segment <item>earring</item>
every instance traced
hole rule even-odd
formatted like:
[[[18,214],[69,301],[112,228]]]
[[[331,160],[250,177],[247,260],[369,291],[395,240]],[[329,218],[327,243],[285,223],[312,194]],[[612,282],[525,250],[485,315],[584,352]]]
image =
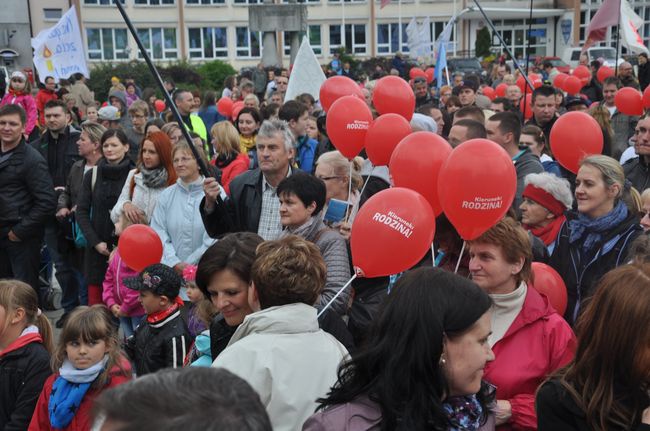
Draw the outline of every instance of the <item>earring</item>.
[[[439,361],[439,365],[441,366],[445,366],[446,364],[446,360],[442,354]]]

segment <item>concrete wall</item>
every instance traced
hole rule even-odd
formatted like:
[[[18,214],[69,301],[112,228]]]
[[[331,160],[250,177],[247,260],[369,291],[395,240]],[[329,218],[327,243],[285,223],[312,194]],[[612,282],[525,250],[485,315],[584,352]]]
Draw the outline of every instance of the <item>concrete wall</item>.
[[[9,48],[16,51],[19,55],[12,63],[4,60],[0,60],[0,64],[7,66],[10,71],[32,66],[32,53],[30,41],[31,38],[28,3],[24,1],[6,0],[0,0],[0,6],[3,10],[0,14],[0,50]]]

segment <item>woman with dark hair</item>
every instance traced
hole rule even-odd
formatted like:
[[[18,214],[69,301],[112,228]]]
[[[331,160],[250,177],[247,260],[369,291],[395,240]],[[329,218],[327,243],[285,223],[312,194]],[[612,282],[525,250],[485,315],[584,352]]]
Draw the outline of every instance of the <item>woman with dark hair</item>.
[[[112,247],[116,245],[117,239],[114,234],[114,225],[110,217],[110,212],[118,199],[130,170],[134,167],[132,162],[127,156],[129,148],[128,140],[124,132],[120,129],[109,129],[101,136],[101,144],[103,155],[95,167],[85,173],[77,209],[77,220],[87,242],[84,259],[84,273],[88,286],[88,304],[92,305],[102,303],[102,284],[107,267],[108,259]]]
[[[358,352],[339,368],[338,381],[327,396],[319,400],[319,411],[304,423],[303,431],[340,430],[448,430],[452,429],[475,430],[488,425],[490,397],[488,386],[482,383],[483,369],[494,357],[487,340],[491,330],[490,310],[491,302],[490,297],[470,281],[454,274],[435,268],[426,267],[410,271],[400,278],[385,301],[372,327],[368,340]]]
[[[577,213],[567,213],[567,221],[561,227],[557,242],[549,263],[560,275],[566,284],[568,297],[567,308],[564,317],[571,325],[575,322],[586,299],[593,295],[595,284],[604,274],[616,267],[627,263],[628,249],[633,240],[642,233],[638,214],[630,212],[623,200],[625,181],[624,171],[617,161],[607,156],[599,155],[591,155],[581,160],[576,182],[575,196],[577,201]]]
[[[290,235],[297,235],[315,244],[320,250],[327,268],[326,282],[318,303],[322,306],[326,305],[339,291],[351,277],[349,257],[346,241],[337,230],[329,229],[323,222],[321,212],[325,204],[326,198],[326,187],[323,181],[309,174],[302,172],[296,172],[280,182],[276,190],[280,203],[280,220],[283,227],[282,237]],[[350,296],[347,288],[332,305],[332,309],[342,316],[347,314]]]
[[[155,118],[158,118],[157,111],[155,108],[156,93],[154,88],[149,87],[145,87],[142,92],[142,100],[147,103],[149,110],[149,116],[148,120]]]
[[[117,223],[121,214],[124,214],[131,223],[139,223],[148,224],[153,214],[158,196],[165,188],[176,183],[177,176],[173,168],[171,155],[172,149],[171,143],[167,135],[162,132],[153,132],[146,136],[141,145],[136,169],[130,171],[118,200],[111,211],[111,218],[113,223]]]
[[[534,406],[535,392],[547,376],[572,360],[575,343],[574,334],[569,326],[553,308],[546,297],[541,295],[532,285],[531,274],[532,247],[529,235],[513,218],[506,217],[478,238],[468,242],[470,259],[469,268],[473,281],[490,296],[493,302],[491,321],[493,330],[487,340],[494,352],[495,358],[485,369],[485,380],[496,386],[497,405],[495,410],[497,430],[534,429],[537,422]]]
[[[545,171],[555,175],[561,178],[563,178],[559,165],[551,156],[550,149],[543,131],[542,129],[535,125],[527,125],[522,127],[519,142],[520,147],[528,146],[533,154],[537,155],[540,159]]]
[[[250,159],[250,169],[254,169],[258,167],[256,144],[256,136],[262,122],[262,117],[258,110],[253,108],[243,107],[237,116],[235,124],[240,136],[240,145],[241,151],[247,153]]]
[[[248,302],[248,290],[251,279],[251,268],[254,260],[257,246],[264,241],[258,234],[247,232],[240,232],[227,235],[208,248],[199,261],[196,276],[195,282],[206,298],[210,299],[218,313],[213,319],[210,325],[210,334],[211,356],[213,360],[225,349],[232,335],[247,315],[253,312]]]
[[[593,297],[578,320],[576,326],[578,344],[574,360],[540,388],[537,394],[538,430],[543,431],[567,430],[604,431],[650,430],[650,264],[624,265],[611,271],[602,278]]]

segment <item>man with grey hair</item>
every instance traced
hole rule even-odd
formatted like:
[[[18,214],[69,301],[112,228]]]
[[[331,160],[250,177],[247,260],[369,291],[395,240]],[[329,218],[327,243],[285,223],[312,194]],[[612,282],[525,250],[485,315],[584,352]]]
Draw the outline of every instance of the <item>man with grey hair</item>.
[[[522,195],[523,201],[519,207],[521,211],[523,226],[544,243],[550,255],[553,251],[560,230],[566,219],[564,212],[572,208],[573,198],[569,182],[565,179],[547,172],[528,174],[524,181],[525,187]]]
[[[230,184],[230,196],[224,200],[220,200],[221,188],[215,178],[207,178],[204,183],[205,196],[200,207],[201,214],[206,230],[211,237],[216,237],[226,233],[246,231],[256,233],[266,240],[275,240],[282,231],[279,210],[279,200],[276,193],[277,184],[292,173],[291,162],[295,154],[292,134],[287,123],[281,120],[267,120],[262,123],[256,138],[256,146],[259,168],[247,171],[234,178]]]

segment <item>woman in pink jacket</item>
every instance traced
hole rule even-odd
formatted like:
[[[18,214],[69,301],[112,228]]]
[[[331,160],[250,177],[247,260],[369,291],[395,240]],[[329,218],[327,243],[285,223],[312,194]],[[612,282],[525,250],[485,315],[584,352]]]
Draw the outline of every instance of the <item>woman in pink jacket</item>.
[[[132,269],[127,266],[122,259],[119,252],[119,248],[115,248],[110,257],[103,284],[102,298],[104,303],[115,317],[119,318],[121,327],[124,333],[125,339],[133,335],[135,330],[145,315],[144,310],[140,304],[138,298],[139,294],[138,291],[127,288],[123,283],[124,278],[139,276],[139,272]],[[122,214],[115,226],[116,235],[119,235],[127,226],[126,217]]]
[[[7,104],[14,104],[21,105],[26,112],[27,120],[25,130],[25,137],[28,138],[36,126],[38,114],[35,100],[31,95],[31,86],[25,75],[19,71],[14,71],[11,75],[10,87],[0,103],[0,107]]]
[[[537,420],[534,406],[536,389],[552,373],[569,362],[573,357],[575,349],[575,337],[569,325],[552,307],[546,297],[536,291],[531,283],[531,270],[532,249],[529,237],[525,230],[512,218],[505,218],[478,238],[469,242],[470,258],[469,268],[473,281],[489,294],[493,302],[492,311],[492,333],[488,339],[496,359],[486,365],[484,379],[497,387],[496,392],[497,406],[495,411],[497,430],[537,430]]]

